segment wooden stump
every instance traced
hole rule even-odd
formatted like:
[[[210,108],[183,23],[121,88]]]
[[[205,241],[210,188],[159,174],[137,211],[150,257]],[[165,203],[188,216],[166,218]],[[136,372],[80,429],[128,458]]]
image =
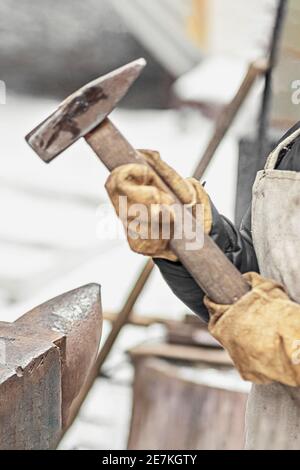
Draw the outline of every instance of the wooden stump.
[[[166,361],[150,358],[139,358],[135,363],[134,404],[128,448],[132,450],[192,450],[217,450],[242,449],[244,445],[244,422],[245,410],[248,393],[248,385],[234,379],[228,381],[228,371],[216,370],[214,375],[211,368],[207,373],[211,386],[204,380],[205,372],[195,368],[172,365]]]

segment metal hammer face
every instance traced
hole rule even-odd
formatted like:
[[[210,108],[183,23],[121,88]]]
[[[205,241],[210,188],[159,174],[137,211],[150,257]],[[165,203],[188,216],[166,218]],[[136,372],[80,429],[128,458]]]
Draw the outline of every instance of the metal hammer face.
[[[116,106],[121,99],[125,96],[133,83],[138,78],[146,63],[145,59],[139,59],[93,81],[76,92],[66,99],[53,114],[26,136],[26,140],[36,153],[47,163],[48,163],[65,150],[80,138],[85,136],[101,124]]]

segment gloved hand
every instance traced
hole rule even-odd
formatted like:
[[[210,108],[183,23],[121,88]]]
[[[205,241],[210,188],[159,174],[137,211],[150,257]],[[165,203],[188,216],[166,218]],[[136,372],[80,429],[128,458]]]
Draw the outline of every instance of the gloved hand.
[[[244,379],[259,384],[265,384],[275,381],[291,386],[300,387],[300,305],[291,301],[282,286],[272,281],[265,279],[256,273],[248,273],[244,277],[253,288],[234,305],[218,305],[206,298],[205,303],[210,313],[209,331],[228,351],[235,365]]]
[[[175,202],[172,196],[166,192],[157,175],[161,176],[182,203],[195,208],[196,204],[202,204],[204,209],[204,229],[207,234],[211,231],[212,223],[212,215],[209,197],[200,183],[196,180],[191,178],[186,180],[181,177],[161,159],[158,152],[144,150],[139,152],[147,162],[149,166],[138,164],[129,164],[121,166],[113,171],[106,182],[106,189],[117,213],[124,225],[130,247],[133,251],[147,256],[177,261],[177,258],[169,248],[169,242],[174,231],[175,212],[172,206]],[[168,215],[171,225],[171,231],[164,227],[162,220],[168,220],[168,217],[164,218],[156,216],[161,213]],[[120,196],[127,196],[127,210],[124,215],[120,204]],[[143,205],[146,211],[133,209],[136,204]],[[154,239],[153,233],[160,235]],[[166,232],[169,236],[165,237]]]

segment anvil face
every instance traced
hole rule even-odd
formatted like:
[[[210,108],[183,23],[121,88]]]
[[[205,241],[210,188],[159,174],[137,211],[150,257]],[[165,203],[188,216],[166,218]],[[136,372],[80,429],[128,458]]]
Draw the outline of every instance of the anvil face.
[[[0,323],[0,414],[1,418],[0,435],[0,450],[35,450],[55,448],[64,430],[72,417],[72,406],[85,384],[94,365],[98,352],[102,328],[100,285],[91,284],[74,290],[53,299],[25,314],[13,323]]]
[[[127,93],[131,86],[138,77],[146,64],[145,59],[139,59],[93,81],[76,92],[66,99],[53,114],[26,136],[26,140],[36,153],[47,163],[52,160],[80,138],[86,135],[98,126],[107,117],[120,101]]]

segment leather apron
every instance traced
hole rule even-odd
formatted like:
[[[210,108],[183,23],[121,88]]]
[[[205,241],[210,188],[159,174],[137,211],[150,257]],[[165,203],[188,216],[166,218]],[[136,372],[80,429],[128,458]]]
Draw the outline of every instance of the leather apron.
[[[281,151],[300,135],[300,128],[278,146],[270,156],[264,170],[258,173],[253,189],[252,230],[253,241],[261,274],[266,277],[282,283],[286,288],[292,300],[300,304],[300,172],[275,170]],[[246,417],[246,449],[268,450],[273,449],[300,449],[300,388],[289,387],[278,383],[273,383],[269,385],[254,385],[249,398]]]

